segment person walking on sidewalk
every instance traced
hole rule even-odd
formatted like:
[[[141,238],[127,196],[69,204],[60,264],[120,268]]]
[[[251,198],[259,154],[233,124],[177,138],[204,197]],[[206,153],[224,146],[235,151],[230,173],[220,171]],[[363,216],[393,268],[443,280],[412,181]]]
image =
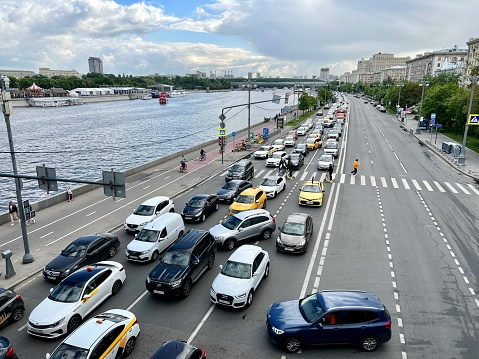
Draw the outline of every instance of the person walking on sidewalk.
[[[12,227],[15,223],[15,220],[19,220],[17,221],[20,222],[20,220],[18,216],[18,212],[17,207],[12,200],[9,203],[9,213],[11,224]]]
[[[351,171],[351,174],[355,175],[357,174],[357,170],[360,164],[359,165],[358,159],[356,159],[353,164],[353,171]]]
[[[74,201],[73,200],[73,196],[72,191],[70,186],[67,187],[68,202]]]

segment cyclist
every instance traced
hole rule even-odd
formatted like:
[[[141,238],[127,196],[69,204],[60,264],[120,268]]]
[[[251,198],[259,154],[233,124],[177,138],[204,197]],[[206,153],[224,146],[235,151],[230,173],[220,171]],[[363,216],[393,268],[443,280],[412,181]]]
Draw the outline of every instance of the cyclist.
[[[187,161],[183,155],[182,156],[180,161],[180,165],[182,170],[186,170],[187,166]]]
[[[205,160],[206,158],[206,153],[203,148],[202,150],[201,148],[200,153],[200,160]]]

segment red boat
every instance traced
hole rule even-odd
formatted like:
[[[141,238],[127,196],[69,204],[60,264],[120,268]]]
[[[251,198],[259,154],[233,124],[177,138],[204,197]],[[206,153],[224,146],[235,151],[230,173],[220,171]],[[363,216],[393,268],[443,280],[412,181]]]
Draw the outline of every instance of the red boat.
[[[161,92],[159,96],[159,104],[167,104],[168,100],[167,97],[167,93],[165,92]]]

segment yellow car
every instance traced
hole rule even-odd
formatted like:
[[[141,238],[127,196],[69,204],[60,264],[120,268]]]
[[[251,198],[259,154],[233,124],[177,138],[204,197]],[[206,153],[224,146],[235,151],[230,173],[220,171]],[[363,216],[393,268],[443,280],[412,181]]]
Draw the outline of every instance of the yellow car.
[[[323,199],[324,187],[323,183],[319,181],[309,180],[304,182],[303,186],[298,190],[300,190],[299,199],[299,204],[307,206],[318,206],[318,207],[322,206]]]
[[[229,211],[229,215],[235,214],[246,210],[261,209],[266,207],[266,203],[267,197],[266,193],[262,188],[249,188],[240,193],[234,202],[230,206]]]
[[[321,148],[321,140],[317,138],[311,137],[309,137],[305,142],[307,146],[309,151],[312,151],[318,149],[320,146]]]

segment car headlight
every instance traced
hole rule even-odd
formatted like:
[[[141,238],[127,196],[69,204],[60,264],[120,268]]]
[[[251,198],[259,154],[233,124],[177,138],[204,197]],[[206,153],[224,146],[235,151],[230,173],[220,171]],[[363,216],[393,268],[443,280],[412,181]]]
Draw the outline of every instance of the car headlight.
[[[151,280],[150,279],[147,275],[146,280],[148,284],[149,284]]]
[[[56,327],[58,326],[64,321],[65,317],[62,318],[56,322],[52,324],[52,327]]]
[[[216,295],[216,292],[213,288],[212,286],[210,290],[211,294]]]
[[[284,334],[284,331],[279,329],[272,326],[272,328],[271,326],[273,332],[278,335],[280,335]]]
[[[226,238],[223,236],[218,236],[213,238],[215,238],[215,240],[222,241]]]
[[[144,250],[146,251],[142,251],[141,254],[147,254],[151,251],[149,250]]]
[[[246,297],[246,293],[244,293],[242,294],[234,297],[237,299],[241,299]]]
[[[142,223],[138,226],[144,226],[148,224],[148,221],[146,221]]]
[[[170,283],[171,287],[174,288],[175,288],[181,285],[181,279],[179,280],[177,280]]]
[[[280,237],[277,237],[277,243],[282,244],[283,244]]]
[[[199,212],[195,214],[194,213],[194,217],[199,217],[200,216],[202,212],[201,211]]]
[[[297,247],[301,247],[305,245],[306,244],[306,240],[303,240],[297,244]]]
[[[63,272],[63,273],[67,275],[71,272],[71,269],[68,269]]]

